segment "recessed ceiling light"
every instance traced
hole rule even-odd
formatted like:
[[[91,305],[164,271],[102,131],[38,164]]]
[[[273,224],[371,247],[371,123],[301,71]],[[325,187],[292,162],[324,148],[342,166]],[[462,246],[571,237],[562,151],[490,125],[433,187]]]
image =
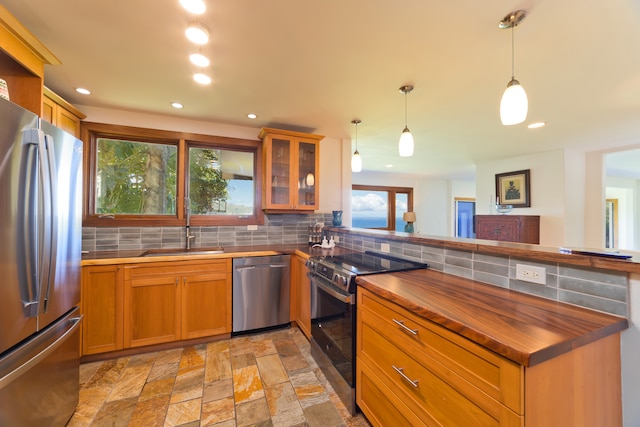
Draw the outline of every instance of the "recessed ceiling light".
[[[532,123],[528,125],[529,130],[530,129],[533,129],[543,127],[546,125],[546,122],[535,122],[537,123]]]
[[[203,45],[207,43],[209,39],[209,32],[207,28],[203,25],[197,22],[194,22],[189,25],[185,32],[187,38],[192,42],[199,45]]]
[[[76,88],[76,92],[77,92],[84,95],[89,95],[92,93],[87,89],[83,88],[79,87],[80,88]]]
[[[189,57],[190,61],[195,65],[202,68],[207,67],[211,64],[210,63],[209,59],[204,55],[200,53],[192,53]]]
[[[387,168],[391,168],[394,166],[392,164],[388,164],[384,166]]]
[[[211,81],[212,81],[210,77],[202,73],[197,73],[193,75],[193,79],[198,83],[203,85],[207,85],[211,83]]]
[[[182,104],[178,102],[172,102],[171,105],[173,108],[178,109],[182,109],[184,107],[183,104]]]
[[[203,14],[206,10],[206,6],[203,0],[179,0],[182,7],[192,14],[199,15]]]
[[[246,116],[250,119],[256,119],[257,117],[257,115],[253,113],[250,113]]]

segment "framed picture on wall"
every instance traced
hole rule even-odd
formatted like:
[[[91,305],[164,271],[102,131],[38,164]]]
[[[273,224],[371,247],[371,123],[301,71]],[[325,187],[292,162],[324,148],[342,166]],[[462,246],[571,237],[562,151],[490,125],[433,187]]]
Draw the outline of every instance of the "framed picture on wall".
[[[495,175],[497,202],[499,204],[511,205],[515,208],[527,207],[531,207],[530,194],[530,169],[498,174]]]

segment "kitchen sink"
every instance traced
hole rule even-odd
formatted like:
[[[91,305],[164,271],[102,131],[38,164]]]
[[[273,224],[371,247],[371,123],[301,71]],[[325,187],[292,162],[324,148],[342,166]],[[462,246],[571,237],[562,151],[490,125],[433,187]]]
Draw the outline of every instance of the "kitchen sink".
[[[182,249],[178,248],[164,249],[157,249],[149,250],[141,254],[140,257],[172,256],[195,255],[201,255],[220,254],[224,253],[224,249],[219,247],[215,248],[202,248]]]

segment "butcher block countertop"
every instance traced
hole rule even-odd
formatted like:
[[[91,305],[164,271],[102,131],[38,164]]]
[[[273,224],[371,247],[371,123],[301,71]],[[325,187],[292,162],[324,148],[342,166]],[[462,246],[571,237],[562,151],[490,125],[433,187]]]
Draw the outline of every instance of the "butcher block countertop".
[[[624,318],[481,283],[476,281],[432,270],[417,270],[406,272],[359,276],[357,280],[358,285],[418,315],[450,330],[525,367],[533,366],[577,348],[628,328],[628,320]]]

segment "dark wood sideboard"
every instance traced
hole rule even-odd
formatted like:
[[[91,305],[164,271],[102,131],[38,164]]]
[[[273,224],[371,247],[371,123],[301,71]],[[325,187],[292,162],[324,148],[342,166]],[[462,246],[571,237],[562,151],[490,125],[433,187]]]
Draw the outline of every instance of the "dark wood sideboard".
[[[475,219],[476,233],[476,239],[482,239],[533,244],[539,244],[540,226],[540,217],[531,215],[476,215]]]

